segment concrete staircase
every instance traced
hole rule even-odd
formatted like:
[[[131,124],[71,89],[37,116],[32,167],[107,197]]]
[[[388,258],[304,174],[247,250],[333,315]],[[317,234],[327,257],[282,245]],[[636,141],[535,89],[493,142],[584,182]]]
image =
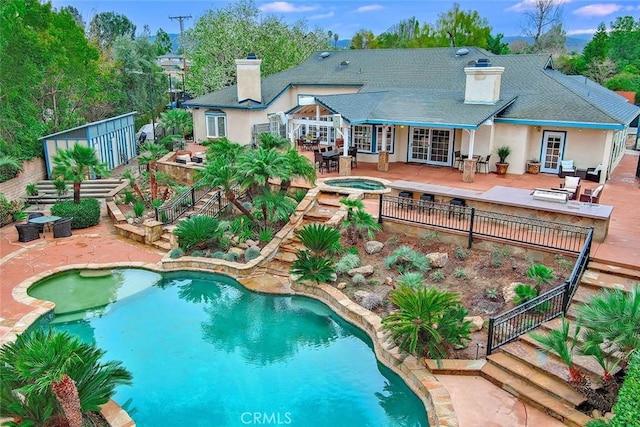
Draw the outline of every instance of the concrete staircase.
[[[80,198],[86,198],[107,199],[112,192],[125,182],[119,179],[97,179],[95,180],[86,180],[82,182],[80,190]],[[36,183],[39,194],[37,198],[37,203],[50,204],[63,200],[71,200],[73,197],[73,182],[67,182],[67,190],[66,194],[62,196],[58,195],[52,180],[43,180]]]
[[[504,345],[496,352],[487,357],[487,362],[480,371],[482,376],[522,400],[560,420],[569,426],[583,426],[592,419],[579,411],[579,406],[587,401],[586,397],[568,384],[568,370],[557,355],[543,352],[529,333],[514,341]],[[592,261],[584,274],[566,316],[571,323],[571,333],[575,327],[576,306],[585,303],[604,289],[621,289],[629,292],[634,283],[640,283],[640,269]],[[593,388],[599,388],[601,384],[602,369],[592,357],[574,356],[574,362],[588,378]],[[541,333],[560,328],[561,318],[556,318],[542,325],[535,332]]]

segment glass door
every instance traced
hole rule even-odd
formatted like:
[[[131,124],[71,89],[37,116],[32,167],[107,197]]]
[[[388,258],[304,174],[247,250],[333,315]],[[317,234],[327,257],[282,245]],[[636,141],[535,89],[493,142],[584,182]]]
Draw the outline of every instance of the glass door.
[[[421,162],[422,163],[427,163],[429,158],[429,129],[425,128],[412,128],[412,135],[410,139],[409,156],[409,161]]]
[[[449,130],[433,129],[431,131],[431,140],[429,156],[429,163],[437,165],[449,165],[449,158],[451,138],[451,133]]]
[[[552,173],[557,174],[559,171],[560,161],[562,160],[564,151],[566,134],[563,132],[559,132],[545,131],[543,135],[542,157],[541,162],[542,162],[541,171],[547,173]]]

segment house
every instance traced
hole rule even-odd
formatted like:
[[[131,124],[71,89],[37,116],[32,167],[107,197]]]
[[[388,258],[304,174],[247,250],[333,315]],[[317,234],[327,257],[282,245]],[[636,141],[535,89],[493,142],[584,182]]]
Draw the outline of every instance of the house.
[[[238,84],[188,101],[187,105],[193,109],[195,139],[200,141],[225,136],[236,142],[250,144],[259,131],[279,132],[294,141],[307,135],[326,144],[333,144],[338,137],[345,140],[345,153],[348,145],[357,147],[359,161],[377,162],[379,169],[386,170],[393,162],[412,162],[443,166],[454,166],[456,150],[469,158],[491,155],[488,170],[497,162],[496,148],[507,145],[511,148],[509,173],[524,174],[527,160],[540,159],[542,172],[559,174],[562,159],[572,159],[577,168],[583,170],[601,165],[600,181],[604,182],[623,155],[629,125],[640,113],[640,108],[613,92],[581,76],[567,76],[554,69],[552,58],[547,55],[495,55],[478,48],[459,48],[356,50],[316,52],[298,66],[262,79],[260,75],[260,60],[251,54],[245,59],[236,60]]]
[[[59,149],[67,150],[78,144],[94,148],[99,160],[107,164],[107,169],[111,170],[120,165],[127,163],[137,155],[134,122],[134,117],[138,112],[131,112],[126,114],[99,121],[94,122],[39,138],[43,142],[47,176],[52,179],[53,160]]]

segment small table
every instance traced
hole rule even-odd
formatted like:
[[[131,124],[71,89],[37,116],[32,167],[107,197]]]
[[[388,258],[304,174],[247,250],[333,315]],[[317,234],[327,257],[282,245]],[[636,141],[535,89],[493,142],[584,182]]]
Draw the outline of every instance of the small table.
[[[52,230],[53,224],[57,221],[61,219],[61,217],[55,216],[41,216],[39,217],[33,218],[28,221],[28,223],[34,224],[38,224],[43,225],[43,231],[46,231],[48,229]]]
[[[331,163],[335,163],[336,165],[336,170],[340,155],[340,152],[332,150],[331,151],[327,151],[321,152],[323,159],[327,161],[327,164],[329,168],[330,171],[331,169]]]

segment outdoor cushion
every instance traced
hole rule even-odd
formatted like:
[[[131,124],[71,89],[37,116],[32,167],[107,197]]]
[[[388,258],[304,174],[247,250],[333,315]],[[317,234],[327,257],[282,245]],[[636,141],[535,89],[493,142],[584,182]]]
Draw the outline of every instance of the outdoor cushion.
[[[567,176],[565,179],[564,188],[568,190],[575,190],[580,184],[580,179],[579,177],[575,177]]]
[[[188,162],[191,162],[191,158],[188,154],[184,154],[182,155],[176,155],[175,159],[176,161],[176,163],[180,163],[185,164]]]
[[[604,185],[599,185],[597,188],[592,191],[591,195],[594,199],[598,197],[600,193],[603,189]]]
[[[564,172],[574,170],[574,161],[572,160],[565,160],[561,161],[561,167]]]

